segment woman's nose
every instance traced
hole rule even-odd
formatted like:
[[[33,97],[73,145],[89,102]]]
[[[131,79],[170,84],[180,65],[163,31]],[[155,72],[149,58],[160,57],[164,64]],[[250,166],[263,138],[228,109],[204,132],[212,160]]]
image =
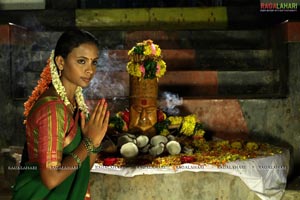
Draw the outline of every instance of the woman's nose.
[[[89,63],[87,67],[85,72],[89,74],[93,74],[94,72],[94,68],[93,63]]]

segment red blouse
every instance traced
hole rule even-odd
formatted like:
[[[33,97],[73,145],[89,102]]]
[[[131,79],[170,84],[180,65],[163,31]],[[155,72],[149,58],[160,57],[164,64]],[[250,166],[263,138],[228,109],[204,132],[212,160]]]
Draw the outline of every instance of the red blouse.
[[[76,134],[78,126],[78,111],[74,121],[72,114],[68,110],[62,100],[57,97],[46,97],[41,99],[35,104],[30,113],[27,119],[26,128],[26,135],[28,151],[29,161],[31,163],[38,163],[39,167],[44,167],[48,168],[55,167],[59,167],[61,164],[63,149],[66,146],[70,143]]]

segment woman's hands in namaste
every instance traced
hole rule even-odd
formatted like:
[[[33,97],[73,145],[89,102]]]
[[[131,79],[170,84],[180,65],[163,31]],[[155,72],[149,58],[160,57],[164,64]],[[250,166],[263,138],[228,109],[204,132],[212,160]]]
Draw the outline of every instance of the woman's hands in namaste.
[[[81,117],[81,126],[84,136],[89,137],[92,141],[94,146],[97,147],[99,146],[105,135],[108,127],[110,113],[107,109],[107,103],[105,99],[101,99],[97,104],[88,121],[86,121],[86,117],[82,112]]]

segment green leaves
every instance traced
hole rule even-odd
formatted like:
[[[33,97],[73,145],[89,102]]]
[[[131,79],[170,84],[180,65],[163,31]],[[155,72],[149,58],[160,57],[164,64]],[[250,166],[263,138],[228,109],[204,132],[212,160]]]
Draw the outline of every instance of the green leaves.
[[[143,55],[144,50],[144,46],[135,46],[133,50],[134,53],[139,55]]]
[[[156,69],[157,63],[155,61],[151,60],[146,60],[144,63],[145,73],[144,78],[147,79],[152,79],[156,77],[156,75],[157,67]]]

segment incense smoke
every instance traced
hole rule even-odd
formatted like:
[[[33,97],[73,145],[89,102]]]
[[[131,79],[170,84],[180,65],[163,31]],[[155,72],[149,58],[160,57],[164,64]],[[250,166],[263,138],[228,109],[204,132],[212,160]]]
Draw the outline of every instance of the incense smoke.
[[[128,92],[127,91],[126,85],[129,85],[124,80],[120,78],[120,72],[124,71],[126,64],[119,60],[117,58],[115,54],[109,55],[108,50],[102,50],[99,58],[98,63],[97,71],[88,88],[84,89],[84,94],[87,99],[111,98],[115,98],[117,96],[126,96]]]
[[[176,107],[179,106],[183,104],[183,100],[181,96],[180,98],[178,94],[174,94],[170,92],[163,92],[159,101],[159,105],[160,109],[167,113],[169,115],[178,115],[180,112],[179,108]]]

